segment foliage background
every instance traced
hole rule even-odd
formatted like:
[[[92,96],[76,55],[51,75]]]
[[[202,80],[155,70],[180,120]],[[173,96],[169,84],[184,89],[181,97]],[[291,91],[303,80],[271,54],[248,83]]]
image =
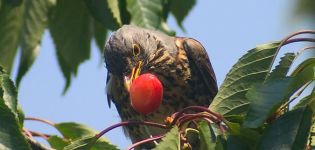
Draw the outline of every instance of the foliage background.
[[[184,24],[187,33],[183,33],[177,26],[173,17],[169,18],[168,22],[172,28],[176,31],[178,36],[187,36],[195,38],[201,42],[207,50],[210,57],[216,73],[219,85],[221,84],[226,74],[233,64],[244,54],[246,50],[251,48],[258,44],[281,39],[286,35],[294,31],[301,29],[311,28],[312,25],[297,19],[293,17],[295,12],[295,2],[282,0],[278,1],[259,1],[254,2],[249,0],[232,2],[227,0],[221,1],[203,1],[199,0],[187,18],[185,19]],[[52,40],[48,32],[46,30],[41,47],[41,52],[34,64],[21,83],[19,91],[19,101],[26,115],[49,119],[55,122],[70,121],[74,121],[86,124],[99,130],[103,129],[114,123],[119,122],[119,118],[115,108],[108,109],[106,97],[104,93],[106,75],[106,71],[102,62],[99,51],[93,41],[92,48],[91,59],[83,63],[78,70],[78,76],[74,78],[70,88],[66,95],[62,97],[62,93],[65,82],[58,65]],[[114,143],[123,148],[130,144],[124,136],[121,129],[117,129],[105,135]],[[30,129],[35,129],[39,131],[56,133],[55,130],[39,123],[26,122],[26,127]],[[15,79],[18,62],[15,62],[12,77]]]

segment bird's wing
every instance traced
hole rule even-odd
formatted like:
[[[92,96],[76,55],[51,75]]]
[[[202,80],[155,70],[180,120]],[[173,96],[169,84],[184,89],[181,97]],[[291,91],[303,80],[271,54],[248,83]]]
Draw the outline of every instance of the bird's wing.
[[[202,76],[204,82],[205,82],[208,89],[211,94],[211,95],[216,96],[218,89],[215,74],[213,69],[206,51],[202,45],[201,44],[201,43],[194,39],[190,38],[176,38],[176,42],[177,46],[179,43],[185,51],[189,60],[193,66],[194,64]]]
[[[106,88],[107,99],[109,107],[111,107],[111,103],[112,101],[115,105],[118,111],[120,112],[120,108],[122,100],[123,100],[125,95],[123,94],[121,89],[123,88],[118,77],[110,73],[107,73]]]
[[[109,109],[111,106],[112,96],[110,91],[110,87],[108,86],[112,86],[110,84],[110,79],[111,81],[110,77],[111,79],[110,73],[107,73],[106,86],[106,92]]]

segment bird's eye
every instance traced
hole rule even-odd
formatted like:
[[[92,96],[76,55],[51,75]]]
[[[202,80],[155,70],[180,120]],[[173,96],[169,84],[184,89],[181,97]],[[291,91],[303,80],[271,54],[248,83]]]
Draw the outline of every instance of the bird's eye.
[[[134,44],[133,45],[133,54],[134,56],[138,56],[140,54],[141,50],[139,46],[140,45]]]

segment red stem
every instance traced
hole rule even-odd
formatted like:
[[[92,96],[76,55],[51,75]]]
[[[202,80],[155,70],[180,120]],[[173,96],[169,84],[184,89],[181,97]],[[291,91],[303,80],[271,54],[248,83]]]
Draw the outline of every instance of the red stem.
[[[298,42],[315,42],[315,39],[313,38],[296,38],[292,39],[289,39],[285,41],[282,45],[282,46],[293,43]]]
[[[185,112],[190,110],[194,110],[203,111],[207,112],[216,117],[218,118],[216,119],[223,121],[224,119],[221,115],[213,112],[206,107],[200,106],[191,106],[187,107],[181,110],[180,112],[176,113],[173,121],[170,126],[176,125],[175,124],[181,115]]]
[[[31,136],[36,136],[44,138],[46,141],[51,135],[46,134],[34,131],[30,131],[29,129],[29,132],[33,135]]]
[[[32,132],[31,134],[30,131],[27,129],[25,128],[21,129],[24,131],[25,135],[31,138],[33,138]]]
[[[166,125],[153,122],[139,121],[124,121],[126,122],[121,122],[113,125],[105,129],[95,136],[98,139],[99,138],[106,133],[111,130],[121,126],[132,125],[146,125],[162,128],[167,129],[168,127]]]
[[[202,119],[206,118],[209,119],[214,122],[221,121],[219,120],[218,120],[212,116],[207,115],[203,114],[199,114],[195,115],[186,117],[181,120],[180,119],[179,126],[180,127],[187,122],[190,121],[197,119]],[[206,120],[207,122],[209,121],[207,120]]]

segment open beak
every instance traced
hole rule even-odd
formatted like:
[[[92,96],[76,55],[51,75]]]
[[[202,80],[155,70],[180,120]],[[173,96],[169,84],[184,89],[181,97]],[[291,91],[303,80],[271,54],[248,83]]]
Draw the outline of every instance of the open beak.
[[[132,71],[131,76],[124,76],[124,85],[128,92],[129,92],[131,84],[133,81],[135,79],[140,75],[141,71],[142,61],[139,61],[136,66],[132,68]]]

